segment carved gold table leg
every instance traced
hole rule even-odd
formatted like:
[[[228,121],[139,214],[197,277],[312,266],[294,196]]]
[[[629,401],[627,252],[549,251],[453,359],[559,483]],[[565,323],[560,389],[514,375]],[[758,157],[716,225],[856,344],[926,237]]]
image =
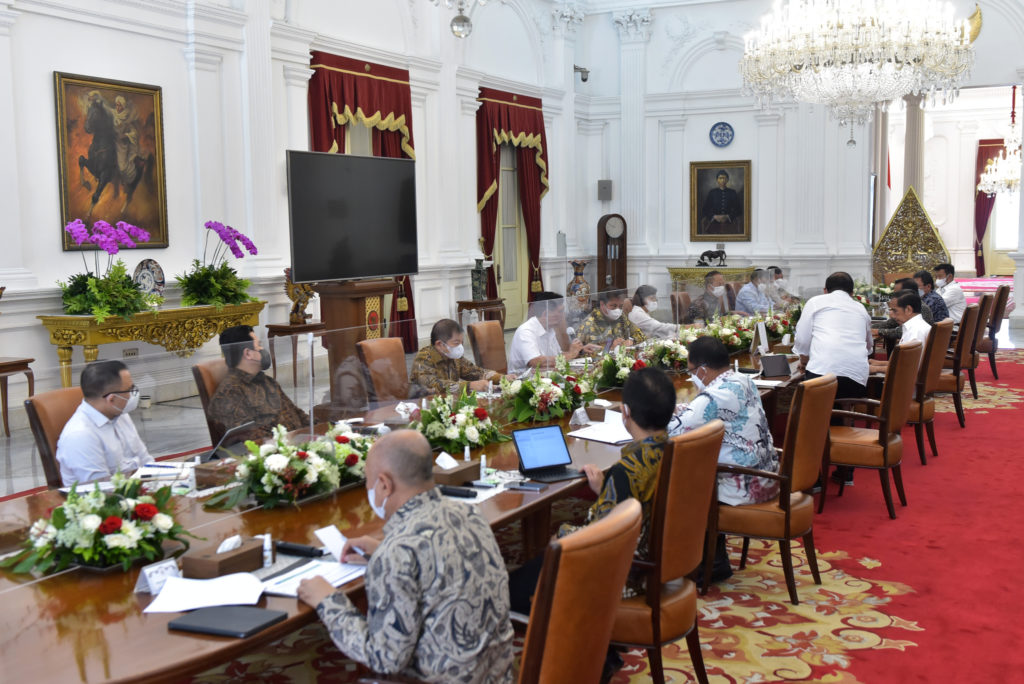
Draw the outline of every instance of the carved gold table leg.
[[[90,363],[96,361],[98,357],[98,345],[84,345],[83,350],[84,358],[86,363]]]
[[[59,365],[62,387],[67,388],[71,387],[71,363],[73,347],[61,345],[57,347],[57,353],[59,361]]]

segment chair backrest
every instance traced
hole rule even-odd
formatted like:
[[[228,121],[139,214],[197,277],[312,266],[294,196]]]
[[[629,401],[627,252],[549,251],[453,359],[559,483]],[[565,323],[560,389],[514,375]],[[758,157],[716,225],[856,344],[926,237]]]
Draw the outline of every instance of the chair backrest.
[[[727,291],[727,296],[729,304],[729,310],[732,311],[736,309],[736,300],[740,291],[747,283],[747,281],[735,281],[730,283],[726,283]]]
[[[892,272],[883,274],[883,284],[890,285],[897,280],[913,277],[913,272]]]
[[[672,315],[672,319],[675,324],[679,324],[684,323],[692,303],[689,293],[684,292],[670,292],[670,300]]]
[[[546,550],[525,639],[518,682],[525,683],[595,682],[600,679],[616,613],[641,529],[642,512],[638,500],[630,498],[617,506],[606,516],[561,539],[552,542]]]
[[[211,418],[209,410],[210,402],[217,389],[228,373],[228,369],[225,360],[221,358],[199,363],[192,367],[192,371],[206,420],[212,446],[218,444],[227,429]]]
[[[923,401],[925,395],[932,393],[937,387],[944,363],[946,352],[951,338],[953,323],[949,318],[933,325],[927,339],[918,373],[917,384],[919,392],[918,401]]]
[[[467,326],[467,332],[474,357],[478,366],[504,374],[507,373],[507,359],[504,341],[504,334],[499,321],[488,320],[476,323],[472,323]]]
[[[409,382],[405,359],[404,347],[401,339],[396,337],[361,340],[356,344],[358,355],[366,370],[370,381],[371,399],[381,401],[402,400],[409,397]]]
[[[906,422],[909,414],[910,401],[913,397],[915,385],[924,345],[918,340],[896,345],[890,358],[885,378],[879,414],[882,419],[887,421],[887,430],[889,434],[899,434]],[[887,441],[887,435],[880,437]]]
[[[819,474],[822,456],[829,430],[829,421],[839,382],[834,373],[826,375],[799,383],[792,402],[783,446],[780,473],[789,477],[789,491],[782,491],[782,501],[789,492],[807,490],[813,487]]]
[[[971,350],[972,354],[977,351],[977,347],[981,341],[986,335],[989,322],[989,318],[993,311],[993,304],[994,298],[992,294],[984,294],[979,300],[979,314],[978,321],[971,346]]]
[[[1001,285],[997,289],[991,315],[988,323],[989,335],[993,340],[1000,329],[1005,316],[1008,299],[1011,289],[1009,285]]]
[[[970,367],[972,362],[972,348],[980,313],[978,304],[971,304],[966,307],[959,326],[958,333],[953,354],[953,373],[959,373],[962,368]]]
[[[48,487],[55,488],[62,486],[59,466],[56,456],[57,442],[64,427],[83,400],[83,395],[80,387],[72,387],[43,392],[32,396],[24,401],[30,427],[38,449]]]
[[[693,431],[672,438],[666,446],[660,465],[650,527],[650,560],[656,567],[654,580],[660,585],[688,574],[698,566],[702,559],[708,515],[716,479],[717,461],[724,433],[724,423],[717,419]]]

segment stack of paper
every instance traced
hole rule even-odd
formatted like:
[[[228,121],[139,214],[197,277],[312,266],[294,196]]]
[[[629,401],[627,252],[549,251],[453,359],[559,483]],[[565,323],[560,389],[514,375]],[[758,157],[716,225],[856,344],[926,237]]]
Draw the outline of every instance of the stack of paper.
[[[263,586],[259,579],[250,573],[235,573],[212,579],[189,579],[178,577],[168,577],[157,597],[144,609],[144,613],[165,612],[181,612],[209,606],[234,605],[251,605],[258,602],[263,591]]]
[[[340,563],[334,561],[312,560],[307,563],[290,571],[263,582],[262,589],[268,594],[287,596],[297,596],[298,586],[302,580],[320,576],[327,580],[333,587],[338,587],[364,575],[367,567],[362,564]]]
[[[623,425],[621,413],[616,411],[606,410],[603,422],[595,423],[583,428],[570,432],[569,436],[612,444],[618,444],[630,442],[633,438]]]

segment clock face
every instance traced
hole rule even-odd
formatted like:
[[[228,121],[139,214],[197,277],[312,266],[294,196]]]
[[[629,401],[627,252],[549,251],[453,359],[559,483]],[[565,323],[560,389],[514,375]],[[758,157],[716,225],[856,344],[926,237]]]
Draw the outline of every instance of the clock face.
[[[623,234],[625,230],[625,222],[620,216],[611,216],[605,223],[605,230],[608,237],[614,239],[620,238]]]

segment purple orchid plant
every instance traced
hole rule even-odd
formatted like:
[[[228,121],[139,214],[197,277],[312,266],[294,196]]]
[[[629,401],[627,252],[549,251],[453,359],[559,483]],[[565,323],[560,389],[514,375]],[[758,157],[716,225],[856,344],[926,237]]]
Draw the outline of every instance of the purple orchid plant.
[[[245,256],[242,247],[252,255],[257,255],[258,251],[255,245],[249,238],[232,227],[213,220],[205,222],[205,228],[214,233],[220,238],[220,243],[216,245],[209,265],[214,265],[221,259],[227,260],[226,252],[229,250],[235,258],[241,259]],[[203,265],[208,265],[206,260],[210,232],[207,234],[204,246]]]
[[[150,235],[147,231],[124,221],[120,221],[114,226],[104,220],[99,220],[93,223],[91,232],[81,219],[76,219],[66,225],[64,229],[72,238],[76,245],[92,244],[99,248],[94,253],[94,275],[100,278],[99,259],[100,250],[107,252],[108,260],[104,275],[109,272],[114,259],[122,247],[127,248],[135,248],[137,244],[149,241]],[[90,271],[83,249],[82,256],[86,271]]]

